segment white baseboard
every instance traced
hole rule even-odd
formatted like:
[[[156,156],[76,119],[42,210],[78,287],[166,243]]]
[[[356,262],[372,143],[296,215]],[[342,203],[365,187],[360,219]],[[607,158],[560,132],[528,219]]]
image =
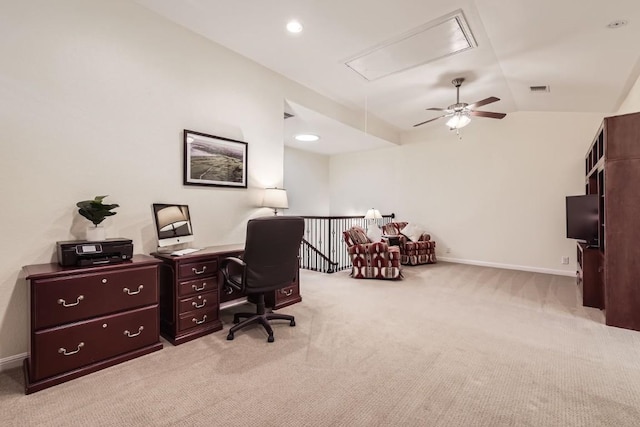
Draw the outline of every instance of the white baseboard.
[[[575,271],[558,270],[535,267],[516,265],[470,260],[438,256],[438,260],[449,262],[473,265],[505,269],[525,271],[548,274],[558,275],[572,277],[576,275]]]
[[[1,372],[18,367],[22,366],[23,360],[28,357],[28,353],[20,354],[1,359],[0,360],[0,372]]]

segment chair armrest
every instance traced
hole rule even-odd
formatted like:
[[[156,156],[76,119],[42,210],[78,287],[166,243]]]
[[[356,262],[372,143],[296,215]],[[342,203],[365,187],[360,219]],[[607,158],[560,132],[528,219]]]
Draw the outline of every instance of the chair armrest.
[[[219,269],[222,273],[224,278],[224,287],[231,287],[237,290],[242,291],[244,290],[244,274],[246,263],[241,259],[237,257],[227,257],[221,261]],[[233,274],[231,270],[235,268],[241,269],[241,275]],[[240,282],[236,279],[241,276],[242,280]]]

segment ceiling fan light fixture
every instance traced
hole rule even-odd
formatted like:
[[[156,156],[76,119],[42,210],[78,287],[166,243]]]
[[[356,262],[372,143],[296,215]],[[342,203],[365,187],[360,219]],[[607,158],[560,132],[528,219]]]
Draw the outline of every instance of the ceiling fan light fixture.
[[[446,125],[451,129],[460,129],[468,125],[471,120],[468,112],[464,111],[454,113],[454,115],[447,120]]]

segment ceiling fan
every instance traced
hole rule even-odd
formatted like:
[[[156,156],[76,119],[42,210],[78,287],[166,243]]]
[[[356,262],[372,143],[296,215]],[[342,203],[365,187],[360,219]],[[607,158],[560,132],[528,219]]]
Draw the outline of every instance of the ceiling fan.
[[[444,117],[448,118],[446,124],[451,130],[455,129],[459,129],[469,124],[471,120],[470,116],[484,117],[498,119],[504,118],[507,114],[494,112],[478,111],[473,109],[501,100],[496,97],[490,97],[474,103],[470,104],[460,102],[459,93],[460,87],[465,79],[460,77],[452,80],[452,84],[456,87],[457,94],[456,103],[451,105],[446,108],[429,108],[426,110],[441,111],[444,113],[440,116],[414,125],[416,127],[431,122]]]

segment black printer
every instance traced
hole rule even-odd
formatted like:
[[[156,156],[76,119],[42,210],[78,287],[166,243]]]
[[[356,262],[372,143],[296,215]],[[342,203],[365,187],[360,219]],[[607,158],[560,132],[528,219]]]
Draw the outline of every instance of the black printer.
[[[133,255],[133,247],[132,240],[120,238],[113,238],[102,241],[67,241],[57,242],[57,251],[58,261],[61,266],[91,266],[124,262],[131,259]]]

